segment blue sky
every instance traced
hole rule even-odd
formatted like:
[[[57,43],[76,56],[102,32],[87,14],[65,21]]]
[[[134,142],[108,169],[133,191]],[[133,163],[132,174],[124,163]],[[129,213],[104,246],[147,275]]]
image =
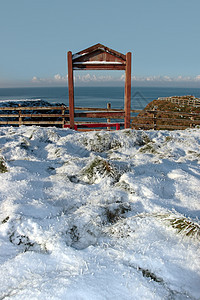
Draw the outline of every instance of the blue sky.
[[[15,86],[46,86],[67,85],[67,79],[66,54],[69,49],[74,53],[97,43],[101,43],[122,53],[132,51],[132,74],[134,83],[140,85],[154,86],[158,85],[191,86],[200,87],[200,4],[200,0],[125,0],[121,1],[105,0],[97,1],[86,0],[82,1],[54,0],[0,0],[0,87]],[[123,84],[123,72],[91,72],[83,71],[75,74],[76,85],[101,85]]]

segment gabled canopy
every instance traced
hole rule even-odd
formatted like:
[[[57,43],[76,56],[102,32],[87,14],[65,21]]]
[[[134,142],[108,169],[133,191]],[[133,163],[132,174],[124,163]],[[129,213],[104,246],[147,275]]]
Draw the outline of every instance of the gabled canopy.
[[[125,55],[107,47],[99,43],[95,45],[79,52],[73,55],[72,56],[72,63],[73,69],[83,69],[102,70],[114,70],[112,69],[121,70],[125,70],[126,64],[126,55]]]

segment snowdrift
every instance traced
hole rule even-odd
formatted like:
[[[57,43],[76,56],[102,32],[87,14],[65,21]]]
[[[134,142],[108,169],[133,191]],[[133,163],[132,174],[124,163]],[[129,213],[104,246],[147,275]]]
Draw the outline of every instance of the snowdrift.
[[[81,133],[66,129],[31,127],[16,128],[0,128],[0,299],[68,299],[73,300],[98,299],[200,299],[200,262],[199,253],[200,231],[199,219],[200,213],[200,129],[192,129],[181,131],[145,131],[124,130],[117,132],[99,132]]]

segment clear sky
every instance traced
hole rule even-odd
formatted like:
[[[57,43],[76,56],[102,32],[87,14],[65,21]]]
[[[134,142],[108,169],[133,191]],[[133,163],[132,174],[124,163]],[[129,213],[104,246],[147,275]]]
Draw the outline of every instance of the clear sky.
[[[123,53],[132,51],[132,72],[133,80],[136,84],[147,85],[158,85],[193,86],[200,87],[200,0],[103,0],[99,1],[95,0],[0,0],[0,87],[15,86],[30,86],[67,85],[66,52],[70,50],[75,53],[97,43],[101,43],[113,49]],[[76,74],[76,85],[83,85],[112,84],[113,80],[117,82],[123,82],[123,73],[98,73],[83,71]]]

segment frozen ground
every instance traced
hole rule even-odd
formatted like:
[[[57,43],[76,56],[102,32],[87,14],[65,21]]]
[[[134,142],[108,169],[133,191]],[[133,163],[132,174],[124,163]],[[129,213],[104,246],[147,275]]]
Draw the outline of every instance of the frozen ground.
[[[200,234],[199,220],[200,212],[200,129],[180,131],[138,131],[126,130],[115,132],[103,132],[80,133],[65,129],[30,127],[0,128],[0,299],[50,299],[78,300],[173,299],[177,300],[200,299],[200,254],[199,250]]]

